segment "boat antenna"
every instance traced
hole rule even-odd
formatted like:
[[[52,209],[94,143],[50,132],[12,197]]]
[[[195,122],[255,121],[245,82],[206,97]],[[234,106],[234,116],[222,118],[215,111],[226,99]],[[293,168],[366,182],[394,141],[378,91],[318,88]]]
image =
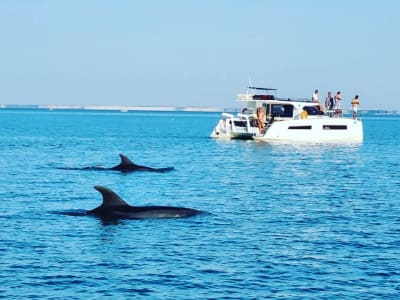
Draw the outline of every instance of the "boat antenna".
[[[252,83],[249,71],[248,73],[248,87],[247,92],[251,91],[250,90],[249,88],[253,86]]]

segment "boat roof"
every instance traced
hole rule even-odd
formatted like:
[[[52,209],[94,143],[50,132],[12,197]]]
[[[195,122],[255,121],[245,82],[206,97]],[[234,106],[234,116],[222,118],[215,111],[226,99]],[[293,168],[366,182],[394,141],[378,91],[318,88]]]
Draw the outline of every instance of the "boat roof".
[[[284,98],[276,97],[273,99],[254,99],[253,100],[252,95],[246,94],[238,94],[236,100],[236,101],[240,102],[255,103],[266,103],[277,104],[294,103],[298,102],[299,103],[307,103],[313,105],[318,105],[320,104],[311,101],[311,100],[303,98],[295,98],[297,99],[291,98]]]
[[[275,103],[294,102],[308,103],[312,103],[315,105],[319,105],[316,103],[314,103],[309,99],[305,98],[290,98],[276,97],[275,92],[279,89],[272,88],[258,87],[252,86],[248,86],[248,91],[244,94],[238,94],[236,100],[239,101],[245,101],[249,103],[255,103],[253,102],[260,103],[258,102],[267,103]],[[266,95],[256,94],[253,93],[252,90],[260,91],[264,91]],[[269,91],[274,92],[272,93],[268,93]],[[264,98],[264,97],[268,97],[269,98]]]
[[[260,87],[248,86],[248,89],[260,90],[267,91],[275,91],[278,89],[272,88],[264,88]]]
[[[317,106],[320,104],[311,101],[307,99],[300,99],[282,98],[278,98],[271,100],[250,99],[239,99],[241,98],[235,100],[239,102],[255,103],[277,104],[292,104],[296,103],[307,104],[313,106]]]

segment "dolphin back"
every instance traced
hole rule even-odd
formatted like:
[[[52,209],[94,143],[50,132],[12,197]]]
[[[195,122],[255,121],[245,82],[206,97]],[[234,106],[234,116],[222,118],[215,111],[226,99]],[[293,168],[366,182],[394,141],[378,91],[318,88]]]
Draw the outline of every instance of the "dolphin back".
[[[102,194],[103,200],[101,207],[105,208],[108,207],[128,206],[129,206],[120,196],[113,191],[105,187],[101,186],[95,186],[94,188],[97,190]]]
[[[159,219],[164,218],[178,218],[194,216],[203,212],[199,210],[184,207],[162,206],[133,206],[129,205],[117,194],[113,191],[103,186],[95,186],[94,188],[102,194],[103,202],[100,206],[88,212],[88,214],[96,215],[102,218],[109,218],[140,219],[155,218]]]
[[[146,166],[136,164],[132,161],[126,156],[122,154],[119,154],[121,160],[119,164],[109,169],[111,170],[115,170],[123,172],[142,171],[146,171],[157,172],[161,173],[168,172],[174,170],[174,167],[154,168]]]
[[[119,164],[109,169],[114,170],[122,170],[120,171],[127,170],[134,170],[136,166],[128,157],[122,154],[119,154],[121,160]]]

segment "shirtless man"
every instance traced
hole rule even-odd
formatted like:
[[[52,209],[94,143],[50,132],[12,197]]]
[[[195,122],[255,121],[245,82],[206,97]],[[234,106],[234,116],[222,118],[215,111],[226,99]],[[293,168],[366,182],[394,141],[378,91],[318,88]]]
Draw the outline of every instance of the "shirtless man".
[[[353,110],[353,119],[356,119],[357,117],[358,108],[359,104],[359,98],[358,100],[359,96],[357,94],[351,102],[351,103]]]
[[[263,110],[262,107],[258,107],[257,110],[257,121],[260,133],[264,133],[264,132],[265,124],[264,126],[265,119],[265,115]]]

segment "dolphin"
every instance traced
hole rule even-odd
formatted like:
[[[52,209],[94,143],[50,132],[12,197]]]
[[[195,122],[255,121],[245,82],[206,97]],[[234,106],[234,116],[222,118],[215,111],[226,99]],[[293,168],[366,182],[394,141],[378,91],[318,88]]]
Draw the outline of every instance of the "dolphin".
[[[103,202],[100,206],[87,212],[87,215],[93,215],[105,219],[150,219],[179,218],[183,218],[193,216],[202,213],[203,211],[183,207],[161,206],[132,206],[128,204],[117,194],[109,188],[101,186],[94,186],[94,188],[102,194]]]
[[[126,156],[122,154],[119,154],[121,160],[119,164],[110,168],[105,167],[101,166],[91,166],[80,168],[71,168],[67,167],[67,168],[64,167],[60,169],[69,170],[87,170],[102,171],[106,170],[119,171],[124,173],[129,172],[140,171],[144,171],[157,172],[161,173],[170,171],[174,170],[174,167],[154,168],[146,166],[138,165],[133,162]]]
[[[117,165],[109,169],[124,172],[141,171],[162,172],[166,172],[170,171],[174,169],[174,167],[154,168],[146,166],[138,165],[134,163],[126,156],[122,154],[119,154],[121,160],[120,164]]]

